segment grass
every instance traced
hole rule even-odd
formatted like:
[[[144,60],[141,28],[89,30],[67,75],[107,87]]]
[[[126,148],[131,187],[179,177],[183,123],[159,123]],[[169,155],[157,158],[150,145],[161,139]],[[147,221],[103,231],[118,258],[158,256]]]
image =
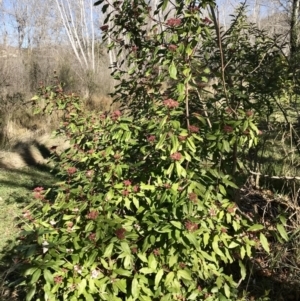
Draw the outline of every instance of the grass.
[[[8,241],[14,239],[18,231],[16,227],[17,222],[16,218],[22,213],[22,209],[32,201],[32,189],[38,186],[49,187],[54,183],[54,178],[47,169],[43,170],[31,167],[28,167],[21,170],[10,170],[0,169],[0,216],[2,232],[0,238],[0,260],[4,251],[3,249],[6,245]]]
[[[19,170],[12,170],[0,169],[0,221],[1,225],[0,246],[0,301],[9,301],[18,300],[16,295],[15,298],[13,294],[7,287],[6,277],[8,274],[8,269],[13,270],[13,268],[5,257],[9,255],[16,243],[16,238],[19,231],[17,226],[18,222],[18,218],[22,215],[22,209],[33,201],[32,194],[32,189],[38,186],[48,187],[54,184],[55,179],[46,168],[42,169],[35,167],[29,167]]]

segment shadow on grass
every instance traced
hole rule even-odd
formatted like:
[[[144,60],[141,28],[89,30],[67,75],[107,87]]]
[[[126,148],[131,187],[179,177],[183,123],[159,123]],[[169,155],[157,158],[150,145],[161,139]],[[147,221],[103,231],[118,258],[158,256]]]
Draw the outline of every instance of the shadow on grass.
[[[48,146],[36,140],[37,139],[33,139],[28,141],[20,141],[13,145],[11,147],[9,151],[3,151],[1,154],[0,163],[0,167],[5,169],[10,170],[18,169],[26,167],[35,167],[36,170],[45,171],[49,171],[50,168],[48,164],[51,158],[51,161],[58,160],[59,156],[57,153],[57,149],[60,152],[65,150],[68,146],[64,145],[65,141],[56,141],[57,145],[52,145],[51,144],[51,139]],[[56,142],[52,141],[53,144]]]
[[[6,162],[1,162],[0,169],[0,187],[14,188],[18,188],[22,187],[31,190],[38,186],[44,186],[46,183],[53,182],[53,176],[57,172],[46,163],[41,163],[41,158],[44,160],[49,162],[51,157],[51,161],[55,163],[55,159],[59,157],[44,145],[36,141],[32,141],[29,143],[18,142],[12,149],[13,153],[18,154],[17,160],[21,162],[25,163],[26,166],[21,168],[13,168],[9,166],[9,160]],[[53,146],[55,151],[56,146]]]
[[[40,154],[42,158],[46,159],[50,159],[52,155],[51,151],[44,145],[40,143],[35,140],[29,143],[19,142],[15,144],[12,150],[18,153],[23,160],[26,164],[28,166],[34,166],[38,169],[39,169],[43,170],[45,165],[41,164],[40,164],[32,150],[33,146],[39,154]]]
[[[0,187],[2,198],[1,203],[4,221],[1,218],[2,230],[7,232],[3,237],[0,248],[0,301],[23,301],[26,299],[24,290],[23,292],[21,288],[14,288],[22,279],[20,277],[20,269],[24,267],[24,261],[20,262],[18,258],[18,247],[25,244],[19,239],[15,239],[15,237],[19,237],[19,231],[21,230],[22,218],[22,209],[33,203],[33,189],[38,186],[42,186],[46,189],[53,187],[56,180],[53,174],[50,173],[50,168],[43,166],[39,168],[35,167],[27,168],[20,170],[10,170],[0,169]],[[16,218],[5,218],[6,214],[13,212]]]
[[[0,178],[0,186],[11,187],[9,188],[23,187],[30,190],[38,186],[42,186],[46,183],[53,182],[54,175],[51,171],[53,170],[48,167],[42,166],[41,165],[38,169],[36,165],[34,168],[25,168],[18,170],[14,169],[10,169],[0,168],[0,173],[4,174],[8,177],[4,178]]]

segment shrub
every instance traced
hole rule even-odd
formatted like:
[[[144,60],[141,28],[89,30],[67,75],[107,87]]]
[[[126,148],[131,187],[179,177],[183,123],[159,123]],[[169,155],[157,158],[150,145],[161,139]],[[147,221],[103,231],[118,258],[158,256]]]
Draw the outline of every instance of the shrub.
[[[29,291],[26,298],[31,299],[34,295],[41,300],[137,300],[175,300],[179,298],[225,300],[234,296],[235,282],[246,276],[243,260],[247,256],[251,256],[252,247],[256,245],[254,231],[262,228],[256,225],[249,228],[248,221],[240,216],[234,203],[225,197],[227,188],[235,186],[229,177],[210,164],[208,158],[215,143],[203,117],[195,115],[189,130],[177,121],[184,113],[185,107],[178,102],[170,99],[155,105],[151,108],[152,119],[141,118],[137,120],[124,116],[118,110],[107,116],[94,113],[88,114],[80,110],[80,106],[73,97],[68,97],[66,109],[65,133],[72,142],[72,147],[60,156],[59,173],[63,180],[57,188],[55,202],[51,201],[43,191],[38,192],[39,203],[34,205],[28,215],[29,222],[23,227],[30,245],[22,245],[22,251],[28,261],[29,268],[24,274]],[[239,262],[240,275],[230,275],[228,268],[235,261]],[[224,140],[230,134],[219,130],[216,139]]]
[[[121,102],[127,110],[113,112],[109,114],[83,111],[80,99],[73,94],[66,95],[58,88],[48,88],[48,109],[64,111],[64,121],[61,131],[71,140],[71,147],[60,155],[56,155],[58,174],[62,180],[51,195],[40,188],[34,193],[38,201],[27,211],[20,256],[23,261],[23,282],[27,290],[27,300],[146,300],[232,300],[237,298],[237,286],[246,276],[246,259],[252,256],[253,249],[261,246],[268,251],[268,244],[261,225],[253,224],[248,216],[241,214],[232,199],[238,167],[233,165],[242,150],[247,149],[256,143],[259,132],[255,124],[255,114],[248,108],[220,100],[218,104],[218,110],[207,110],[198,94],[196,77],[206,81],[210,71],[207,66],[194,75],[192,67],[197,60],[197,53],[203,44],[212,38],[213,27],[209,18],[202,18],[200,13],[206,4],[197,5],[192,1],[180,1],[173,7],[174,15],[163,14],[163,21],[157,21],[149,31],[150,36],[144,37],[143,27],[147,24],[151,11],[144,1],[116,1],[113,10],[108,13],[105,28],[105,38],[118,37],[125,30],[129,40],[116,41],[127,48],[127,67],[114,69],[114,77],[120,81],[115,93],[115,100]],[[154,19],[167,7],[168,1],[161,1],[150,17]],[[96,2],[103,5],[103,13],[109,7],[105,0]],[[170,86],[162,93],[161,88],[166,81]],[[136,16],[135,20],[131,22],[131,16]],[[110,27],[114,20],[119,22]],[[227,84],[223,81],[225,92]],[[190,102],[195,104],[191,110]]]

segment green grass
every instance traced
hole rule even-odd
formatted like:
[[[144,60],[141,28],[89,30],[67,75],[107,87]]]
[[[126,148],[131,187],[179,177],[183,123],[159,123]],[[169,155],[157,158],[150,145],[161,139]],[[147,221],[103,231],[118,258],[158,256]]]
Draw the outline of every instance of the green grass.
[[[8,280],[7,278],[13,275],[16,265],[12,264],[13,255],[12,250],[16,244],[16,240],[19,230],[18,226],[19,217],[22,217],[22,209],[34,201],[32,190],[38,186],[42,186],[46,188],[51,186],[55,183],[55,179],[46,168],[41,169],[29,167],[21,170],[10,170],[0,169],[0,227],[1,231],[0,240],[0,301],[19,301],[23,300],[22,297],[18,296],[18,293],[8,288]]]
[[[16,227],[18,218],[22,213],[22,209],[32,201],[32,190],[38,186],[49,187],[55,182],[54,177],[46,169],[42,170],[35,168],[28,168],[20,170],[10,170],[0,169],[0,212],[1,230],[2,228],[0,239],[0,260],[8,243],[11,244],[15,238],[18,232],[18,228]]]
[[[262,137],[257,154],[251,157],[252,169],[254,171],[258,171],[263,175],[268,175],[267,177],[261,176],[260,179],[260,185],[277,193],[290,195],[291,191],[291,184],[295,190],[300,188],[300,180],[290,179],[288,180],[284,177],[299,177],[300,173],[300,154],[298,149],[295,145],[295,140],[299,137],[295,137],[294,141],[291,137],[288,132],[278,132],[278,135],[267,135],[266,137]],[[280,179],[275,179],[276,175]]]

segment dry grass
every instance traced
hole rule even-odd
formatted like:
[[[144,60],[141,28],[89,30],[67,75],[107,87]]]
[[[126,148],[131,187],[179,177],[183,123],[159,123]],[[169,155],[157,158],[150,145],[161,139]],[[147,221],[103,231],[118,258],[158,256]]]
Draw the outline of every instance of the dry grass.
[[[34,109],[30,100],[30,98],[21,94],[17,94],[12,96],[0,97],[0,147],[10,149],[12,145],[14,145],[21,140],[34,140],[38,137],[49,133],[58,128],[59,128],[62,118],[63,113],[55,111],[51,115],[47,114],[34,114]],[[117,109],[118,105],[112,103],[112,100],[109,96],[102,94],[95,93],[85,101],[83,109],[89,111],[109,111]],[[37,105],[41,110],[46,106],[46,102],[42,101]]]
[[[103,95],[96,95],[96,94],[89,97],[91,98],[87,100],[85,104],[87,110],[104,111],[109,111],[114,108],[114,104],[112,104],[112,100],[110,97]]]

